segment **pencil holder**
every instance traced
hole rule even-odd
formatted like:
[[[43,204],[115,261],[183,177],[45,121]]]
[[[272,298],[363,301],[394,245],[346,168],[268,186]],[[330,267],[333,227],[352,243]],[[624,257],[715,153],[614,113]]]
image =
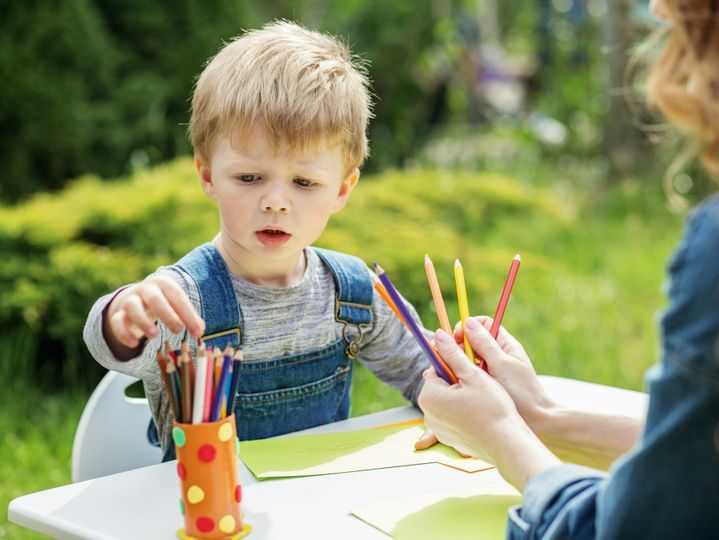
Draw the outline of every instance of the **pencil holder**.
[[[180,510],[183,515],[185,527],[177,532],[177,537],[184,540],[198,538],[216,539],[225,538],[239,539],[249,533],[251,527],[243,522],[241,507],[242,490],[239,479],[238,464],[239,443],[236,434],[234,414],[219,421],[194,424],[173,422],[172,436],[176,447],[177,469],[181,487]]]

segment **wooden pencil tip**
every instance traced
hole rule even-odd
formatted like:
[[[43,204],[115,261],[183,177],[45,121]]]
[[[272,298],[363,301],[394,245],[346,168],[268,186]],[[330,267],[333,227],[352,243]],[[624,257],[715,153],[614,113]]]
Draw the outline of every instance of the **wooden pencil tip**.
[[[239,350],[235,351],[233,359],[236,360],[243,360],[243,354],[242,350],[237,349]]]
[[[431,264],[431,260],[429,256],[427,255],[429,254],[425,254],[425,264]]]
[[[379,275],[384,274],[385,272],[381,266],[377,263],[376,262],[374,263],[375,267],[375,272]]]
[[[373,284],[374,285],[378,283],[380,283],[379,279],[375,273],[370,273],[370,277]]]
[[[518,253],[514,256],[514,260],[521,261],[521,257],[519,253]]]
[[[458,259],[456,259],[454,264],[455,268],[461,267],[462,266],[460,260]]]

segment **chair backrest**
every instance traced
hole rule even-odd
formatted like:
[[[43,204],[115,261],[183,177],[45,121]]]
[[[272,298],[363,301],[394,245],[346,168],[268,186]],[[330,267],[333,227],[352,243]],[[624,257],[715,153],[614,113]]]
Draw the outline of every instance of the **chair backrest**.
[[[139,379],[127,375],[111,371],[106,374],[95,389],[85,407],[75,434],[72,455],[72,481],[76,482],[124,471],[161,462],[162,455],[160,448],[152,446],[148,441],[146,433],[151,414],[146,398],[134,398],[126,396],[125,389]]]

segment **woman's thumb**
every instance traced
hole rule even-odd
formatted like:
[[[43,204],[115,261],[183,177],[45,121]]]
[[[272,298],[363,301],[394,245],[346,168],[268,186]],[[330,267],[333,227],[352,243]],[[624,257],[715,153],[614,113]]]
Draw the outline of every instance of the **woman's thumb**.
[[[486,361],[490,364],[497,361],[501,361],[505,357],[505,353],[487,329],[475,319],[470,317],[465,324],[465,334],[473,350]]]
[[[435,333],[435,341],[438,350],[443,360],[452,371],[460,380],[470,374],[472,370],[477,368],[465,354],[463,350],[458,346],[453,337],[440,329]]]

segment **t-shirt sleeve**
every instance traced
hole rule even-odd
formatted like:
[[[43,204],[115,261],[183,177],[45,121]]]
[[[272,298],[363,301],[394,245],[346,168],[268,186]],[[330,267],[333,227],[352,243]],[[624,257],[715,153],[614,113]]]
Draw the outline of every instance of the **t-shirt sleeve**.
[[[373,322],[365,338],[358,358],[361,363],[368,368],[382,381],[400,391],[404,397],[416,405],[418,396],[423,385],[422,372],[430,366],[429,362],[414,338],[375,289],[372,302]],[[412,315],[428,339],[433,339],[433,333],[423,328],[420,318],[412,305],[405,301]]]

